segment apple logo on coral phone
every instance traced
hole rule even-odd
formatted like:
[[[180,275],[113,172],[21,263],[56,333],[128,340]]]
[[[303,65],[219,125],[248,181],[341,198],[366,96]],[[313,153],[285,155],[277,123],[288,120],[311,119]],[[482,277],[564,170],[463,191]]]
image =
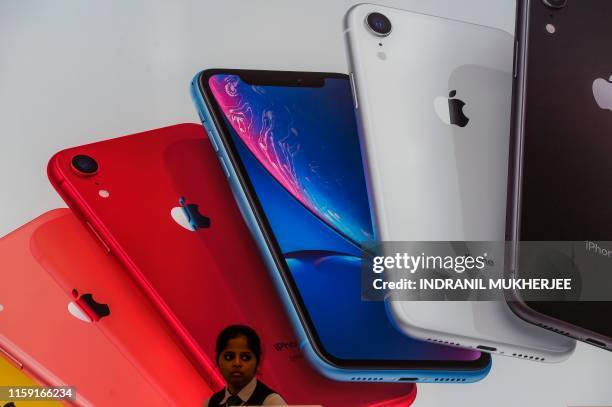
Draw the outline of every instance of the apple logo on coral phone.
[[[69,313],[76,318],[84,322],[91,323],[98,321],[101,319],[110,315],[110,307],[106,304],[100,303],[95,300],[94,299],[92,294],[88,293],[81,295],[78,294],[77,290],[73,290],[72,293],[76,300],[69,303],[68,308]]]
[[[612,110],[612,75],[609,82],[602,78],[598,78],[594,81],[592,86],[593,92],[594,97],[596,102],[600,108],[608,110]]]
[[[172,219],[179,225],[186,229],[194,232],[202,228],[209,228],[211,225],[211,219],[201,214],[197,204],[187,204],[184,197],[179,197],[179,207],[172,208],[171,213]]]
[[[455,125],[461,127],[466,127],[470,119],[463,113],[463,107],[467,104],[463,101],[455,97],[458,92],[455,90],[451,90],[448,98],[440,96],[435,98],[434,103],[434,109],[441,120],[448,125]]]

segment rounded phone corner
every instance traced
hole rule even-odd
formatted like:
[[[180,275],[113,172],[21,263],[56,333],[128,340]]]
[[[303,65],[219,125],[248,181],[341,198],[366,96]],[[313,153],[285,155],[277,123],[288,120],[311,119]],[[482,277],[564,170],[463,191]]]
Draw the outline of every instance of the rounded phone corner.
[[[350,7],[345,13],[343,19],[343,27],[344,31],[349,31],[352,27],[355,19],[359,19],[359,16],[365,13],[361,13],[361,10],[370,8],[376,5],[367,3],[359,3]]]
[[[63,173],[61,169],[61,158],[65,150],[63,150],[53,154],[48,161],[46,169],[48,178],[54,186],[58,186],[64,181],[64,177]]]

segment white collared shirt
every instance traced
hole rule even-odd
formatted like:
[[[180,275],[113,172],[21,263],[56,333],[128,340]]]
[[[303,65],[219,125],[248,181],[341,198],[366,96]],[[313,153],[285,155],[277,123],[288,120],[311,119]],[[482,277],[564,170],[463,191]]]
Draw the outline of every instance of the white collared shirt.
[[[239,391],[237,395],[243,401],[241,405],[245,405],[245,402],[251,397],[254,392],[257,385],[257,379],[254,377],[246,386]],[[276,393],[272,393],[266,397],[261,405],[266,406],[283,406],[288,404],[285,401],[280,395]],[[224,398],[223,398],[220,403],[222,405],[227,402],[228,398],[232,396],[227,387],[226,386]],[[204,407],[208,407],[208,400],[204,402]]]

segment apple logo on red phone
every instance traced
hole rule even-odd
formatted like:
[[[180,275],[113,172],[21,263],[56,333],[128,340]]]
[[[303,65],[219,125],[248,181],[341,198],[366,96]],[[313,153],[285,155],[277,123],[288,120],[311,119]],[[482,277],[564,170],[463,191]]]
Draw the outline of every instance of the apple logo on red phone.
[[[592,88],[594,97],[596,102],[601,109],[612,110],[612,75],[609,82],[602,78],[597,78],[593,83]]]
[[[211,222],[210,218],[205,216],[200,213],[198,205],[191,203],[187,204],[184,197],[179,197],[179,206],[171,209],[171,217],[177,224],[188,230],[193,231],[204,228],[208,228],[211,226]]]
[[[68,303],[68,310],[71,315],[80,320],[89,323],[95,322],[101,320],[101,319],[110,315],[110,307],[106,304],[97,302],[91,293],[80,295],[76,289],[71,292],[76,300]]]
[[[456,90],[450,90],[448,98],[440,96],[435,98],[434,103],[434,108],[436,113],[443,122],[448,125],[455,125],[461,127],[466,127],[470,119],[464,114],[463,109],[466,104],[463,100],[456,98],[457,92]]]

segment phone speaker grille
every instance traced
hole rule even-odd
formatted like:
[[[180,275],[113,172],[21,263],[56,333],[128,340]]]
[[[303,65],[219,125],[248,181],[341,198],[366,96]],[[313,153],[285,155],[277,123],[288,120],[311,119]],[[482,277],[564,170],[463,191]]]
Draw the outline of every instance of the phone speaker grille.
[[[383,378],[381,377],[365,377],[361,376],[363,377],[351,377],[351,381],[362,382],[374,382],[383,381]]]
[[[467,380],[464,378],[434,378],[433,381],[436,382],[464,382]]]
[[[513,353],[512,356],[529,360],[538,361],[544,361],[545,359],[546,358],[530,355],[527,354]]]
[[[457,342],[447,341],[439,339],[432,338],[428,338],[425,340],[432,342],[449,345],[454,346],[461,346],[460,343]]]
[[[543,328],[557,333],[563,335],[570,337],[572,337],[572,335],[568,332],[540,323],[538,323],[537,326],[539,326]]]

